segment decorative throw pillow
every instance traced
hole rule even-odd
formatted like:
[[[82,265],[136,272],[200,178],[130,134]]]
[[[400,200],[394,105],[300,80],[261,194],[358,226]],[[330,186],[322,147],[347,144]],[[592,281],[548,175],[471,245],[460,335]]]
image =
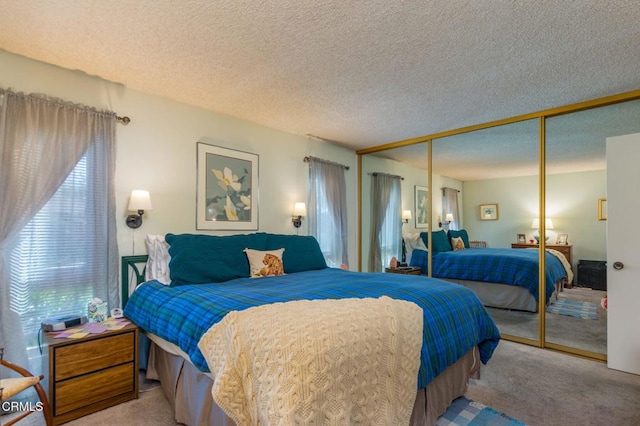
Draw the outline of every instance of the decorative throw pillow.
[[[284,275],[284,271],[282,259],[284,248],[273,250],[261,251],[247,248],[243,251],[246,253],[250,266],[250,276],[253,278],[257,278],[267,276],[273,276]]]
[[[462,237],[455,237],[451,239],[452,246],[454,251],[462,250],[465,249],[464,241],[463,241]]]

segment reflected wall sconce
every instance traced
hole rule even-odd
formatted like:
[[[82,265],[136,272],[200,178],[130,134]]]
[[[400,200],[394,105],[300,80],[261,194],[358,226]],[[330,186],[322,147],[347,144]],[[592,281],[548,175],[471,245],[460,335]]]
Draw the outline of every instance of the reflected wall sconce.
[[[128,211],[135,211],[138,213],[128,215],[126,221],[127,226],[133,229],[139,228],[142,224],[142,216],[145,210],[152,210],[152,204],[151,204],[149,192],[144,190],[133,190],[131,193],[128,207]]]
[[[304,202],[296,202],[292,213],[292,222],[294,227],[298,228],[300,227],[302,222],[302,218],[306,216],[306,206]]]
[[[444,224],[447,228],[449,224],[453,221],[453,217],[452,213],[448,213],[445,215],[445,219],[444,223],[441,220],[439,223],[439,227],[442,228]]]
[[[402,213],[402,223],[405,224],[409,222],[412,218],[412,214],[411,210],[403,210]]]

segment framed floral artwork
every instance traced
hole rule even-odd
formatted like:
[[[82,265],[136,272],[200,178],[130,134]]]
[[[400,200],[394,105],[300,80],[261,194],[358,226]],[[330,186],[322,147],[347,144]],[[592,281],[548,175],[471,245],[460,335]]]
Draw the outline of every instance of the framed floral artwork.
[[[197,142],[197,189],[196,212],[196,230],[258,230],[258,155]]]
[[[428,191],[427,187],[415,185],[414,189],[415,189],[414,199],[415,207],[415,228],[428,228],[428,211],[427,207]]]
[[[498,204],[481,204],[479,207],[479,216],[480,220],[498,220]]]

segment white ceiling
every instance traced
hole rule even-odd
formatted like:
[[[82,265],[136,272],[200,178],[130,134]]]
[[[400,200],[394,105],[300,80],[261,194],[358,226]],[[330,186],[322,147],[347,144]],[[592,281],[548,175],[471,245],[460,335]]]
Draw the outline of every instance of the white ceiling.
[[[300,135],[310,134],[358,149],[625,92],[640,88],[640,7],[638,2],[618,0],[565,0],[509,1],[505,0],[447,1],[332,0],[318,1],[284,0],[109,0],[20,0],[0,0],[0,49],[100,77],[148,93],[155,94]]]

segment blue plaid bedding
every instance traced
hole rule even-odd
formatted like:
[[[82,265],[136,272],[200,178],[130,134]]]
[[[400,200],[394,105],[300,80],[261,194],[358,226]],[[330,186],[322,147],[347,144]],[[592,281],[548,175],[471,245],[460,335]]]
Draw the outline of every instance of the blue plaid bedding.
[[[525,288],[534,296],[536,301],[539,301],[538,268],[538,250],[502,248],[473,248],[464,250],[440,252],[433,255],[432,263],[433,267],[433,277],[499,283],[519,286]],[[561,261],[553,255],[547,252],[545,257],[546,293],[547,303],[555,288],[555,283],[567,275]],[[411,255],[410,265],[422,268],[423,274],[427,274],[428,267],[427,260],[427,252],[423,250],[414,250]]]
[[[165,286],[156,281],[150,281],[143,284],[132,294],[123,313],[142,329],[177,345],[188,354],[193,364],[203,371],[209,371],[205,360],[197,345],[202,335],[229,312],[233,310],[243,310],[253,306],[304,299],[309,300],[383,296],[415,302],[424,312],[423,342],[418,380],[418,388],[423,388],[434,378],[475,346],[479,346],[481,362],[485,363],[489,360],[500,339],[500,334],[494,322],[477,298],[471,291],[462,286],[420,276],[382,273],[361,273],[329,268],[258,279],[242,278],[215,284],[186,285],[175,287]]]

